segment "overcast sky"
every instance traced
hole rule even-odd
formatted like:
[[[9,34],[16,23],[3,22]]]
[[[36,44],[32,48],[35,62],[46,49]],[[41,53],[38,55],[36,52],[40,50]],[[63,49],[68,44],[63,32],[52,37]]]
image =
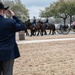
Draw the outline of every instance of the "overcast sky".
[[[52,3],[58,0],[21,0],[21,1],[26,7],[29,11],[30,17],[31,18],[33,18],[33,16],[36,16],[36,18],[39,18],[39,14],[40,10],[44,10],[44,8],[48,6]]]

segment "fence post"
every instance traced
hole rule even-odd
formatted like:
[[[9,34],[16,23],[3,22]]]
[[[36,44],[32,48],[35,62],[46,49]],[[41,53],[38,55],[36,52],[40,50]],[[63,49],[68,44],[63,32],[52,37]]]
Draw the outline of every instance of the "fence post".
[[[20,31],[19,34],[19,40],[25,40],[25,38],[24,31]]]

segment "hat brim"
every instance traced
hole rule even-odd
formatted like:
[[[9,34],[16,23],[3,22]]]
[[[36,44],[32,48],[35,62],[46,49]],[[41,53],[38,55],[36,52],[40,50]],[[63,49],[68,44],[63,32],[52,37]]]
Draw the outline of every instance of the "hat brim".
[[[9,7],[9,6],[3,9],[7,10]]]

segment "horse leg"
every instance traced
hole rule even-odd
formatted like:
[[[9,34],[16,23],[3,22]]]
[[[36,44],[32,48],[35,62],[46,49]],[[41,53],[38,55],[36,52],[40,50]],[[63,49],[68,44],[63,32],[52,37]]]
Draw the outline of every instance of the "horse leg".
[[[36,35],[36,29],[34,32],[34,35]]]
[[[30,30],[31,32],[30,36],[34,35],[33,34],[33,30]]]
[[[37,30],[34,30],[34,35],[36,35]]]
[[[35,36],[35,30],[32,30],[32,35]]]
[[[56,34],[55,33],[55,25],[52,29],[52,35]]]
[[[26,30],[26,35],[29,36],[28,30],[27,32]]]
[[[26,28],[25,31],[26,35],[28,35],[28,32]]]
[[[54,31],[52,29],[52,35],[54,35]]]
[[[38,33],[37,34],[38,37],[40,30],[37,30]]]
[[[51,28],[49,34],[50,36],[51,33]]]
[[[43,36],[43,30],[41,30],[41,36]]]
[[[46,29],[45,31],[44,29],[45,35],[47,35]]]
[[[52,35],[56,34],[55,30],[52,30]]]

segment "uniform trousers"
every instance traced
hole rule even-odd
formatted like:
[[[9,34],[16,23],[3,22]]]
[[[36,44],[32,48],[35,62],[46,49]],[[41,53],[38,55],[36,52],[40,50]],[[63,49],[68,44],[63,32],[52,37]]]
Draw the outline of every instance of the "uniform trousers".
[[[14,59],[10,59],[12,60],[2,61],[0,61],[0,75],[13,75],[13,71]]]

